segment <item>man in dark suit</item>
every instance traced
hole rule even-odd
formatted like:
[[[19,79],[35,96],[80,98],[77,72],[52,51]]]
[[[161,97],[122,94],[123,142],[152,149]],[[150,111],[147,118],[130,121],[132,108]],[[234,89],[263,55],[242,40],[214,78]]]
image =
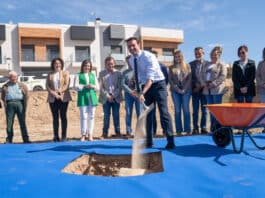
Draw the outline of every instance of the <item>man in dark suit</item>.
[[[237,100],[237,102],[241,103],[245,102],[250,103],[252,102],[253,98],[256,94],[255,85],[255,81],[256,69],[255,62],[252,60],[248,59],[248,47],[244,45],[243,45],[238,48],[238,55],[240,59],[239,60],[234,62],[233,64],[232,73],[232,78],[234,90],[234,95]]]
[[[201,119],[200,123],[201,131],[202,134],[206,134],[208,133],[206,129],[206,121],[207,113],[206,108],[204,105],[207,103],[205,95],[202,94],[202,88],[200,80],[200,74],[204,65],[208,62],[203,59],[204,53],[204,51],[202,47],[197,47],[194,49],[195,59],[195,60],[189,63],[191,67],[192,73],[192,96],[193,116],[193,134],[198,134],[199,132],[198,122],[199,114],[199,108],[201,108]]]

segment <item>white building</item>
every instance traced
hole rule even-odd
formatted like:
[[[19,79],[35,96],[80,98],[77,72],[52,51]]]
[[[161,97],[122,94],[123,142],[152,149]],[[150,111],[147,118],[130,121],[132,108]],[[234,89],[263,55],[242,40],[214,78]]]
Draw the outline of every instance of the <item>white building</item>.
[[[103,23],[98,19],[94,22],[89,22],[85,25],[49,24],[34,24],[30,23],[8,24],[4,24],[0,25],[0,72],[5,73],[9,70],[14,70],[25,75],[39,75],[50,72],[50,62],[55,57],[61,57],[65,62],[65,69],[67,69],[72,73],[79,72],[82,60],[87,59],[91,59],[94,69],[98,72],[104,68],[104,59],[108,56],[112,56],[116,59],[117,68],[122,68],[125,64],[125,57],[129,54],[127,48],[125,40],[132,36],[139,38],[142,48],[148,50],[155,50],[158,52],[159,60],[168,65],[172,63],[173,59],[172,54],[179,44],[183,43],[184,38],[182,30],[141,27],[135,25]]]

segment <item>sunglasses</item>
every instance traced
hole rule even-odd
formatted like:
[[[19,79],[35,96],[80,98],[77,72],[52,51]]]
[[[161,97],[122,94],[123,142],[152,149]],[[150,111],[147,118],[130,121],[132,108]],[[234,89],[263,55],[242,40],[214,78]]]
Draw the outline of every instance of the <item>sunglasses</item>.
[[[244,51],[240,51],[239,54],[246,54],[246,52]]]

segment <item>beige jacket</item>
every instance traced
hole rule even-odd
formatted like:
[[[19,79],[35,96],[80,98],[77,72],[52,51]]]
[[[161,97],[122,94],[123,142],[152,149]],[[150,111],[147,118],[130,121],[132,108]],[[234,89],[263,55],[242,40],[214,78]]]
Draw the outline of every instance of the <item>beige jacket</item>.
[[[265,60],[264,60],[262,61],[258,64],[258,65],[256,73],[256,79],[258,91],[261,94],[265,94]]]
[[[21,82],[17,82],[23,94],[24,99],[23,97],[24,105],[25,109],[26,109],[28,101],[29,95],[27,86],[23,83]],[[8,81],[5,85],[4,83],[1,94],[1,99],[4,103],[5,108],[7,104],[5,100],[6,96],[7,92],[8,94],[8,89],[9,83]]]
[[[100,95],[99,96],[99,102],[103,104],[106,102],[109,95],[109,72],[106,70],[104,70],[99,73]],[[116,70],[114,70],[113,77],[112,79],[114,87],[114,91],[113,96],[116,102],[121,102],[123,98],[122,99],[122,94],[121,77],[122,75],[120,71]]]
[[[210,74],[211,78],[210,80],[213,85],[213,86],[210,90],[210,91],[206,88],[206,84],[207,84],[206,78],[208,67],[208,66],[212,64],[209,62],[203,66],[201,73],[201,78],[200,80],[203,87],[203,92],[201,92],[205,95],[209,95],[209,94],[213,95],[224,94],[226,91],[225,80],[227,76],[227,69],[225,64],[221,62],[219,62],[214,66],[210,69]]]
[[[68,102],[68,101],[72,100],[69,89],[70,79],[69,72],[67,71],[61,71],[59,75],[60,76],[59,91],[62,97],[62,101],[64,102]],[[46,88],[48,92],[48,97],[47,101],[50,103],[53,103],[55,100],[54,93],[55,95],[54,78],[54,72],[51,72],[47,77],[46,84]]]
[[[181,77],[179,80],[179,78],[175,70],[176,70],[176,66],[173,65],[169,67],[168,79],[169,81],[171,91],[175,91],[184,90],[186,93],[186,91],[191,89],[192,83],[191,81],[192,79],[191,69],[189,64],[187,64],[187,66],[188,72],[186,74],[182,72],[180,73]]]

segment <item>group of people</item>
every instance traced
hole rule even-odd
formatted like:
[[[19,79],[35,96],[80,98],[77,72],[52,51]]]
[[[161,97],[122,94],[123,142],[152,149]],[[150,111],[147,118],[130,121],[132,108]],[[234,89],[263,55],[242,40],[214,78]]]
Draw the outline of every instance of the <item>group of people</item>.
[[[170,89],[175,109],[175,125],[177,134],[183,131],[188,133],[199,134],[198,118],[199,109],[201,109],[201,118],[200,123],[201,133],[204,134],[209,133],[206,129],[207,112],[205,106],[207,104],[217,104],[222,103],[222,96],[226,93],[227,89],[225,81],[227,77],[227,66],[221,61],[222,49],[220,46],[215,46],[210,53],[210,61],[204,60],[204,51],[202,47],[196,47],[194,50],[195,60],[189,63],[185,63],[183,53],[179,50],[174,53],[174,64],[169,67],[169,79]],[[251,103],[256,93],[256,83],[260,98],[260,102],[265,103],[265,47],[263,50],[263,60],[258,65],[257,69],[254,61],[248,58],[248,48],[245,44],[238,48],[237,52],[239,59],[233,63],[232,70],[232,77],[234,97],[239,104],[244,102]],[[210,114],[210,130],[211,132],[221,126],[216,119]],[[193,117],[193,131],[191,131],[190,112],[189,106],[190,102],[190,97],[192,97]],[[184,121],[184,129],[182,124],[181,111],[183,111]]]
[[[107,138],[109,129],[111,112],[112,114],[115,132],[115,136],[121,136],[120,123],[120,103],[122,102],[124,93],[126,116],[126,134],[132,137],[132,130],[131,123],[134,106],[138,118],[144,107],[153,104],[158,107],[162,129],[167,138],[166,149],[171,149],[175,147],[173,135],[173,127],[171,117],[168,110],[168,99],[167,84],[168,84],[174,107],[175,132],[180,136],[184,131],[188,134],[207,134],[206,122],[207,118],[206,104],[215,104],[222,103],[222,98],[227,89],[225,83],[227,75],[227,66],[221,60],[222,48],[218,46],[213,48],[210,54],[210,61],[204,60],[204,50],[201,46],[194,49],[195,60],[186,64],[182,51],[178,50],[174,52],[173,65],[167,67],[157,61],[157,53],[141,50],[139,41],[134,36],[126,40],[128,49],[131,55],[125,58],[129,68],[122,72],[115,69],[115,60],[112,56],[105,58],[105,70],[100,72],[98,78],[92,71],[92,64],[90,60],[83,60],[80,71],[75,77],[74,87],[78,93],[77,102],[80,112],[81,141],[93,140],[95,109],[98,104],[102,102],[104,115],[102,133],[102,138]],[[53,120],[53,141],[65,141],[67,137],[67,110],[69,102],[72,98],[69,90],[70,76],[68,71],[64,69],[64,61],[60,58],[54,58],[51,63],[51,71],[47,77],[46,86],[48,93],[48,100]],[[232,69],[232,77],[235,99],[239,102],[252,102],[256,91],[255,78],[260,96],[260,102],[265,102],[265,47],[263,51],[263,59],[256,68],[255,61],[248,59],[248,47],[244,45],[238,48],[238,54],[239,60],[234,62]],[[9,82],[3,86],[1,97],[6,109],[7,133],[6,143],[12,143],[14,117],[17,113],[23,140],[26,144],[30,142],[25,121],[25,117],[28,98],[28,89],[23,83],[17,82],[17,73],[12,70],[9,74]],[[156,132],[156,108],[148,114],[146,124],[146,148],[153,147],[153,136]],[[214,117],[210,115],[210,132],[221,126]],[[193,130],[191,126],[190,99],[192,98],[192,109]],[[61,121],[61,136],[59,136],[59,117]]]

